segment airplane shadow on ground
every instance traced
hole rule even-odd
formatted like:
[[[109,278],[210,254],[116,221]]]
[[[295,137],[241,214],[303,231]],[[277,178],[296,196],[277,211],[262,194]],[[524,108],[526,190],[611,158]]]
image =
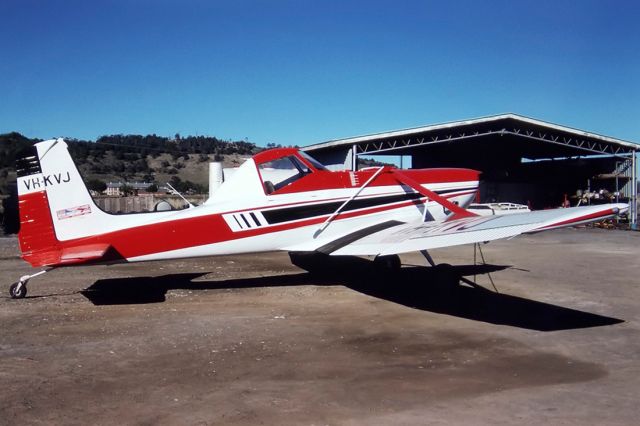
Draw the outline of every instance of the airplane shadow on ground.
[[[623,320],[559,306],[492,291],[479,286],[458,285],[458,278],[484,274],[505,269],[510,266],[494,265],[470,265],[450,266],[443,269],[418,266],[406,266],[392,274],[376,271],[371,261],[359,258],[333,258],[323,264],[322,273],[303,272],[295,274],[213,281],[193,281],[209,273],[193,273],[173,274],[154,277],[103,279],[97,281],[81,293],[95,305],[164,303],[167,291],[179,289],[197,291],[205,290],[312,285],[326,286],[341,285],[366,295],[420,310],[490,323],[540,331],[553,331],[605,326],[623,322]],[[296,265],[312,270],[316,268],[293,261]]]
[[[321,282],[307,273],[303,273],[250,278],[208,281],[193,281],[211,272],[203,272],[201,273],[185,273],[173,274],[151,277],[139,277],[104,279],[98,280],[88,288],[79,292],[95,305],[141,304],[154,303],[160,303],[165,301],[167,291],[174,290],[189,290],[196,291],[269,287],[280,287],[310,285],[330,285],[325,282]]]

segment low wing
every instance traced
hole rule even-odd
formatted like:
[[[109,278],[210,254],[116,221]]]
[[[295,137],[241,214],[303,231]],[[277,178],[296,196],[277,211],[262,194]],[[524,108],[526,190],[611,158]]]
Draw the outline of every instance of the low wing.
[[[595,221],[614,216],[627,210],[628,204],[609,204],[603,205],[546,210],[508,215],[481,217],[470,217],[444,222],[427,222],[419,224],[399,224],[361,236],[344,244],[335,245],[329,250],[319,250],[332,255],[388,255],[430,249],[510,238],[521,234],[537,232]]]

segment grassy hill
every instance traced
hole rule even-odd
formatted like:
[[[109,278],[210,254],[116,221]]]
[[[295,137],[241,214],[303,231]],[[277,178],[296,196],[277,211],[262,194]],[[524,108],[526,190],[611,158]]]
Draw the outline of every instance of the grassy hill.
[[[263,149],[248,141],[225,141],[214,137],[198,136],[182,137],[178,134],[171,138],[154,135],[110,135],[101,137],[94,141],[65,138],[71,155],[89,188],[98,188],[105,183],[112,181],[130,182],[139,181],[153,182],[159,186],[169,181],[178,191],[189,193],[208,193],[208,185],[209,161],[221,161],[226,168],[240,165],[244,159]],[[21,156],[21,152],[40,140],[29,138],[16,132],[0,134],[0,224],[6,233],[16,233],[18,224],[15,160]]]
[[[223,141],[214,137],[194,136],[182,137],[178,134],[173,138],[162,137],[155,135],[112,135],[100,137],[95,141],[78,140],[71,138],[66,138],[71,154],[86,182],[133,181],[155,182],[159,184],[170,182],[180,190],[206,193],[208,184],[208,163],[212,161],[222,161],[225,167],[232,167],[241,164],[242,160],[260,151],[255,144],[245,141]],[[7,196],[16,180],[15,160],[21,151],[39,140],[28,138],[18,133],[0,134],[0,196]]]

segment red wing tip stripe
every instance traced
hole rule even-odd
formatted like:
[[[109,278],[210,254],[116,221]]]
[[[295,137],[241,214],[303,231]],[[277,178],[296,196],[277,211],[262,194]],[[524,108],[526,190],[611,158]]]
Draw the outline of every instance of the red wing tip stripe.
[[[565,225],[569,225],[573,223],[578,223],[598,219],[603,219],[610,216],[618,214],[619,210],[617,207],[606,210],[589,214],[566,220],[548,225],[537,229],[541,230]]]

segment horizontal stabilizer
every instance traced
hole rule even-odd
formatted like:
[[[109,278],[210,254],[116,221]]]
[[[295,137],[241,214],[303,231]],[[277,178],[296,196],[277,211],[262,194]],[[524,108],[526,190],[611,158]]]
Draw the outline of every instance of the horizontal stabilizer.
[[[23,258],[33,266],[62,266],[86,263],[93,261],[104,260],[105,256],[111,247],[110,244],[91,244],[76,246],[65,248],[56,246],[46,249],[23,253]]]
[[[106,244],[91,244],[64,248],[61,250],[60,263],[67,265],[68,264],[75,264],[98,260],[104,257],[111,246],[105,243]]]

